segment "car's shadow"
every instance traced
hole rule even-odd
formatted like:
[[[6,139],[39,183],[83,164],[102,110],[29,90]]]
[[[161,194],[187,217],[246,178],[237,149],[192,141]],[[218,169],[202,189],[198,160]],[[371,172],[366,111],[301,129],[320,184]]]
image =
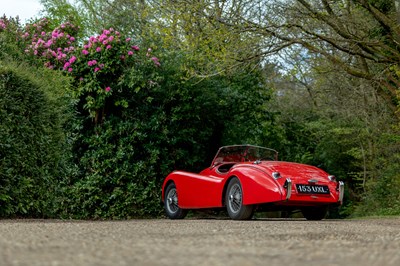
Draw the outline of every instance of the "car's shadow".
[[[190,211],[185,219],[186,220],[221,220],[244,221],[252,222],[261,221],[306,221],[306,219],[298,212],[289,215],[286,213],[278,212],[256,213],[251,219],[247,220],[233,220],[229,217],[227,212],[224,210],[199,210],[197,211]]]

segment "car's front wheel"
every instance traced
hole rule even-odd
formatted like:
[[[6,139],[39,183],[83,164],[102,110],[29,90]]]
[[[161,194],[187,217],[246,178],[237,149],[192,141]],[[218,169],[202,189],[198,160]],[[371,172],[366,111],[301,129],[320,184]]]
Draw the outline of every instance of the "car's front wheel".
[[[317,207],[306,207],[301,210],[302,213],[305,219],[306,218],[308,220],[320,220],[324,219],[327,213],[328,209],[326,206],[321,206]]]
[[[176,187],[174,183],[170,183],[166,188],[165,190],[164,199],[164,206],[165,212],[167,217],[171,219],[182,219],[186,216],[187,212],[187,210],[183,209],[180,208],[178,204],[178,195]]]
[[[242,187],[240,182],[238,178],[234,177],[229,181],[225,198],[226,205],[228,214],[232,219],[237,220],[245,220],[250,219],[253,215],[254,206],[250,205],[243,205],[243,196]]]

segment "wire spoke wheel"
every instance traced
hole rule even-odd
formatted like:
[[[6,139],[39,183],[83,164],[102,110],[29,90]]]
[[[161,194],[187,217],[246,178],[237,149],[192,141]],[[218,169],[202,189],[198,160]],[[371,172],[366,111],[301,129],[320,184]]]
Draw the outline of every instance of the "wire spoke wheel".
[[[177,193],[175,188],[171,189],[170,189],[167,195],[167,207],[171,213],[174,213],[178,211],[179,209],[178,204],[178,200]]]
[[[231,210],[235,213],[239,212],[242,204],[242,193],[241,188],[239,184],[234,184],[231,188],[229,192],[229,199],[228,203]]]
[[[254,206],[250,205],[243,205],[243,193],[241,184],[238,178],[234,177],[229,181],[225,200],[228,213],[231,218],[235,220],[243,220],[250,219],[253,214]]]
[[[182,209],[179,207],[178,200],[178,193],[176,187],[174,183],[170,183],[166,188],[165,190],[164,205],[165,212],[167,217],[171,219],[182,219],[186,216],[187,212],[187,210]]]

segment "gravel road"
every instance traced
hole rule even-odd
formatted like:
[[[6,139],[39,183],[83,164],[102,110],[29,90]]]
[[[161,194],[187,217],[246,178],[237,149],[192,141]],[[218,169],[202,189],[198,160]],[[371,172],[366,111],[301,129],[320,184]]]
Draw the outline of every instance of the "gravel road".
[[[190,265],[308,265],[328,266],[333,265],[386,265],[400,265],[400,217],[390,219],[308,221],[301,219],[260,219],[248,221],[235,221],[224,219],[188,219],[176,221],[163,220],[93,221],[21,220],[0,220],[0,266],[17,265],[41,266],[54,265]]]

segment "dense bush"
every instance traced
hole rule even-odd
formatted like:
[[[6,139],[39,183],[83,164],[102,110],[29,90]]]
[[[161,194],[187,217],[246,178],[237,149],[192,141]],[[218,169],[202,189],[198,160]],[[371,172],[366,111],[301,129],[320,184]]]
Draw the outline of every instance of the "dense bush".
[[[62,94],[56,96],[58,90],[63,89],[67,80],[61,76],[44,70],[31,68],[25,65],[16,66],[0,61],[0,189],[0,216],[18,216],[23,215],[37,217],[53,216],[53,200],[56,195],[57,184],[65,173],[66,168],[63,164],[65,156],[65,137],[63,125],[67,118],[66,103],[63,99]]]
[[[396,215],[400,215],[400,163],[400,140],[399,135],[395,133],[396,134],[386,134],[380,137],[380,148],[379,153],[374,160],[375,164],[375,169],[374,178],[367,179],[366,181],[361,200],[354,205],[351,214],[353,216],[367,216]]]

